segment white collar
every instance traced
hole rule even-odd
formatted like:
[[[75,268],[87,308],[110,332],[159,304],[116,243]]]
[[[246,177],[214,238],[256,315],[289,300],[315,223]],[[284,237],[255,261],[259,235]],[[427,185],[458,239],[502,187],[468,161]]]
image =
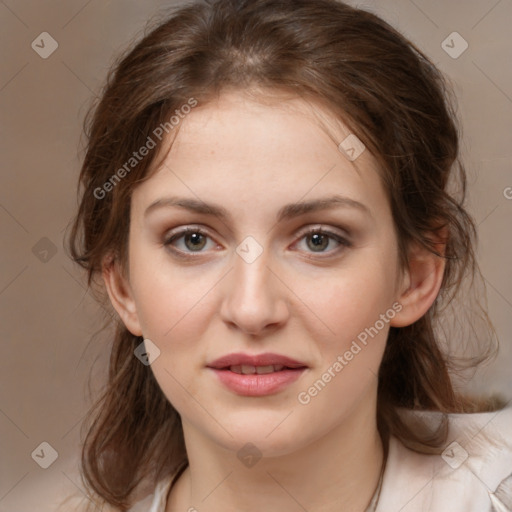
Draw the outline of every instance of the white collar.
[[[450,428],[445,448],[449,448],[443,456],[421,454],[407,448],[395,437],[390,437],[389,450],[377,512],[512,512],[512,406],[502,410],[488,413],[468,414],[450,414]],[[153,494],[135,505],[129,512],[165,512],[167,494],[175,475],[171,475],[158,484]],[[427,422],[436,423],[440,413],[424,411],[415,413],[401,409],[403,415],[420,414]],[[468,458],[458,465],[466,453]]]

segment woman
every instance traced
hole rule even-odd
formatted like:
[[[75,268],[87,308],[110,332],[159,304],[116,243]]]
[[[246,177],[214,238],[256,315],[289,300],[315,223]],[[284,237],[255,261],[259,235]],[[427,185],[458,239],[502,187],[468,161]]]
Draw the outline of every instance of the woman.
[[[511,505],[512,444],[510,408],[475,414],[493,408],[454,391],[450,355],[444,353],[439,328],[442,310],[457,296],[465,277],[479,275],[474,252],[475,227],[464,207],[465,172],[458,158],[458,134],[444,78],[424,54],[377,16],[332,0],[220,0],[180,7],[136,45],[113,69],[88,126],[88,146],[81,173],[82,199],[70,239],[72,257],[88,271],[89,283],[103,286],[118,317],[107,388],[92,413],[82,458],[82,471],[91,499],[117,510],[188,511],[246,510],[371,511],[502,511]]]

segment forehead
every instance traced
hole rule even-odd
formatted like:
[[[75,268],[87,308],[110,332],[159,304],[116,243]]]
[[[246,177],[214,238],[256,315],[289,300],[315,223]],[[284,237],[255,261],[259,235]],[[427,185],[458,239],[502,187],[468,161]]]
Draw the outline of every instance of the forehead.
[[[208,146],[211,153],[215,155],[215,149],[222,149],[222,154],[226,159],[243,160],[255,159],[255,163],[271,157],[276,161],[296,156],[295,161],[306,156],[308,161],[323,152],[329,153],[338,148],[339,143],[350,135],[350,131],[344,122],[333,115],[328,108],[313,100],[302,99],[285,92],[276,91],[251,93],[233,90],[229,90],[213,100],[195,109],[182,121],[174,142],[174,155],[186,158],[195,156],[190,151],[187,155],[188,146],[192,144],[197,149]],[[367,155],[366,160],[371,160],[371,156]]]
[[[368,150],[364,150],[353,162],[337,146],[349,136],[353,137],[345,123],[331,115],[327,108],[303,99],[283,95],[252,97],[233,90],[202,106],[197,106],[181,120],[170,150],[152,177],[137,188],[134,195],[146,204],[164,191],[205,201],[214,197],[216,202],[240,210],[243,205],[250,210],[252,201],[265,199],[265,205],[275,205],[303,199],[315,199],[328,194],[339,193],[366,204],[373,209],[384,207],[385,197],[375,160]]]

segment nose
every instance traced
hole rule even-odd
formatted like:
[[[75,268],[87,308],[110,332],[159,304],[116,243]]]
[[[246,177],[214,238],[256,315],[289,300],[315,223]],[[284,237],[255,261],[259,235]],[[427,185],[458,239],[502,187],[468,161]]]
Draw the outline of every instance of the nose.
[[[228,275],[223,288],[223,298],[220,313],[222,320],[232,328],[236,327],[246,334],[259,335],[284,325],[289,317],[289,310],[287,296],[288,289],[283,283],[275,269],[270,268],[269,260],[266,256],[267,249],[256,260],[249,263],[236,253],[234,257],[234,267]]]

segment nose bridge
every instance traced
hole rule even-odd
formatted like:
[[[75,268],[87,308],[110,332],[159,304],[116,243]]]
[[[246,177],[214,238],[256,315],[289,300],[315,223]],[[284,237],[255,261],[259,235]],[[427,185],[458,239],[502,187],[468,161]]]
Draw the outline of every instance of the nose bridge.
[[[264,248],[253,239],[247,237],[237,248],[233,261],[233,266],[223,299],[221,310],[221,315],[226,322],[237,325],[244,332],[257,333],[269,325],[281,323],[286,318],[287,312],[286,302],[283,288],[270,269],[272,264],[270,249]]]

